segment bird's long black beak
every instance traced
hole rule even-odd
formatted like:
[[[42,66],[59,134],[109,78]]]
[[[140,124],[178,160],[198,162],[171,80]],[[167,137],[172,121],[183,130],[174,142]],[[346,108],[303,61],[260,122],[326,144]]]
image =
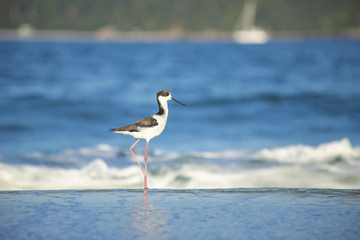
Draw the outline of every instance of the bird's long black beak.
[[[170,99],[184,106],[186,106],[186,105],[180,102],[173,98]]]

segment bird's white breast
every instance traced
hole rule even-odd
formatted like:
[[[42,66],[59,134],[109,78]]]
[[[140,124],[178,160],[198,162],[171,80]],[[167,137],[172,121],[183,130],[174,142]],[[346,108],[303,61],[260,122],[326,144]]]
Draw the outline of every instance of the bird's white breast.
[[[163,131],[165,128],[167,120],[167,114],[162,114],[164,115],[156,115],[152,116],[157,120],[158,123],[159,124],[153,127],[148,129],[144,129],[144,135],[146,135],[145,139],[148,141],[153,138],[160,135]]]

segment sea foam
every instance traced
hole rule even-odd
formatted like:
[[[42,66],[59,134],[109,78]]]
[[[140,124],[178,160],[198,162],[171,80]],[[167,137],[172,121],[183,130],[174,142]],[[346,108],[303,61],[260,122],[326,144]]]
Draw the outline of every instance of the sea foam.
[[[315,146],[295,145],[255,151],[237,150],[231,150],[215,152],[185,152],[185,153],[156,150],[149,152],[148,168],[149,172],[149,184],[151,188],[177,188],[181,189],[194,188],[228,188],[251,187],[284,187],[317,188],[360,188],[360,148],[352,146],[348,139],[340,140]],[[143,188],[143,179],[141,171],[127,149],[121,149],[105,144],[101,144],[91,148],[70,149],[56,154],[33,153],[24,155],[21,163],[13,164],[11,159],[0,158],[0,190],[53,189],[91,189],[126,188]],[[137,152],[138,158],[142,160],[143,152]]]

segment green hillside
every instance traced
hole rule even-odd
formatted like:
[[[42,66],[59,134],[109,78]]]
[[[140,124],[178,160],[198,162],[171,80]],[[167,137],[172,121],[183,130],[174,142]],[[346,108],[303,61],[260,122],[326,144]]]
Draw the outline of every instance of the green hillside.
[[[204,31],[226,32],[232,31],[243,6],[243,0],[0,0],[0,29],[14,29],[25,23],[31,24],[35,29],[46,30],[75,30],[94,31],[104,26],[112,26],[120,31],[189,31],[193,32]],[[256,22],[257,26],[261,27],[271,32],[290,32],[294,31],[301,32],[333,33],[350,29],[360,29],[360,0],[259,0],[258,5]]]

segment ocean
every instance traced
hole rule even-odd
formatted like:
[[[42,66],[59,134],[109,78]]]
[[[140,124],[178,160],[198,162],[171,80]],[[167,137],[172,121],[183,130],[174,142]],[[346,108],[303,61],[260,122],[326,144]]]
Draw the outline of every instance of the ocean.
[[[156,93],[163,89],[169,90],[174,98],[186,104],[186,108],[174,102],[169,102],[169,116],[165,132],[149,142],[149,188],[184,189],[263,187],[320,188],[360,189],[360,41],[347,39],[307,39],[309,40],[275,41],[260,45],[239,45],[229,42],[203,42],[189,41],[155,42],[40,41],[22,40],[0,42],[0,190],[143,188],[143,176],[128,148],[137,140],[129,136],[111,133],[107,129],[123,126],[152,115],[158,111]],[[144,139],[134,149],[140,160],[146,148]]]

